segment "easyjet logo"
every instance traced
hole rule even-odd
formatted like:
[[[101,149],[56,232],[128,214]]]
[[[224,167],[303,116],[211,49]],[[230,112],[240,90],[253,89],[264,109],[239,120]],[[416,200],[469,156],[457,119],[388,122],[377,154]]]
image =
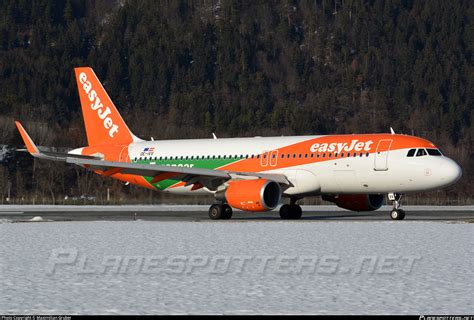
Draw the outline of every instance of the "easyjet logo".
[[[97,111],[97,114],[100,119],[103,120],[103,125],[106,130],[110,130],[108,132],[110,137],[113,138],[115,133],[117,133],[119,128],[118,125],[114,124],[112,119],[108,116],[112,113],[109,107],[104,108],[103,104],[101,100],[96,91],[92,89],[92,85],[90,81],[88,81],[87,76],[84,72],[81,72],[79,76],[80,83],[83,85],[83,89],[91,102],[90,106],[92,110]]]
[[[317,143],[313,144],[310,148],[311,152],[333,152],[335,151],[339,153],[343,152],[360,151],[370,151],[373,141],[371,140],[364,142],[356,139],[349,143],[346,142],[342,143]]]

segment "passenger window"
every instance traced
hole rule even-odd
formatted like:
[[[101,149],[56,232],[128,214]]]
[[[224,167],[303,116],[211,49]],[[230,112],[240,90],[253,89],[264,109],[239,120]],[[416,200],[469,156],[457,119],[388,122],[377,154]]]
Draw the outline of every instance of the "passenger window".
[[[344,156],[344,153],[341,153],[341,158],[345,157]]]
[[[410,149],[407,154],[407,157],[413,157],[416,151],[416,149]]]
[[[416,154],[417,157],[422,156],[428,155],[427,154],[426,152],[425,149],[418,149],[417,153]]]
[[[429,155],[432,156],[442,156],[441,152],[437,149],[426,149]]]
[[[366,156],[367,157],[369,157],[369,153],[367,151]]]

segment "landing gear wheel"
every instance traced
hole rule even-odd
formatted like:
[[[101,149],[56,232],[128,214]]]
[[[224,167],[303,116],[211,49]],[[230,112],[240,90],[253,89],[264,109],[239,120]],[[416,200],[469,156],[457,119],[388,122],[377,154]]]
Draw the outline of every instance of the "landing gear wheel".
[[[287,220],[292,219],[296,219],[294,220],[301,218],[302,214],[302,211],[301,206],[294,204],[284,204],[280,209],[280,217],[283,219]]]
[[[403,220],[405,217],[405,211],[401,209],[393,209],[390,214],[392,220]]]
[[[399,220],[403,220],[405,217],[405,211],[402,209],[398,209],[399,213]]]
[[[400,202],[402,195],[398,193],[389,193],[388,196],[389,200],[393,202],[393,208],[390,214],[391,219],[394,220],[403,220],[405,217],[405,211],[401,209],[400,208]]]
[[[232,216],[232,209],[229,205],[225,204],[214,204],[210,207],[209,212],[209,217],[213,220],[226,219],[230,219]]]
[[[222,219],[231,219],[233,212],[232,208],[227,204],[223,204],[222,206],[223,212]]]
[[[290,219],[291,214],[290,209],[290,205],[286,204],[282,205],[279,212],[280,214],[281,219]]]
[[[210,219],[215,220],[221,219],[222,217],[223,210],[222,209],[222,205],[218,204],[213,204],[209,209],[209,215]]]

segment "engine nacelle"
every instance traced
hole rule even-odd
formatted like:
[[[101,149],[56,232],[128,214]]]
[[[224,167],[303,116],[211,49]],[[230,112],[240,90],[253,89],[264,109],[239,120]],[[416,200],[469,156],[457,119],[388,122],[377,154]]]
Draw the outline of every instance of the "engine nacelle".
[[[333,202],[339,207],[353,211],[371,211],[379,209],[382,205],[384,200],[384,195],[370,194],[371,195],[364,194],[360,194],[352,195],[344,194],[342,195],[323,195],[322,198],[323,200]]]
[[[273,209],[280,203],[282,192],[280,185],[276,182],[264,179],[255,179],[253,180],[248,180],[230,181],[226,190],[218,192],[215,195],[216,199],[222,201],[226,201],[231,207],[247,211],[268,211]]]

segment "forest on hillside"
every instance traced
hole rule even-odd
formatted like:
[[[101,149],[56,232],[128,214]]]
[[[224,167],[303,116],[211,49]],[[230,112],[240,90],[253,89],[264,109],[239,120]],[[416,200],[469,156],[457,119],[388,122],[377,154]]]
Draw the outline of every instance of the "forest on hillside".
[[[193,138],[211,137],[213,131],[218,137],[390,132],[390,126],[398,133],[414,134],[435,142],[445,154],[459,162],[463,169],[463,177],[458,184],[443,190],[409,197],[410,203],[451,204],[473,203],[471,182],[474,176],[474,128],[474,70],[473,61],[474,39],[474,5],[472,1],[346,0],[271,1],[179,0],[149,1],[126,0],[108,1],[77,0],[55,1],[25,0],[0,0],[0,144],[18,147],[24,146],[14,126],[14,119],[20,119],[38,145],[62,148],[83,146],[86,141],[73,67],[92,66],[133,132],[144,139]],[[158,202],[166,200],[163,196],[96,176],[80,168],[37,160],[19,152],[1,159],[0,184],[4,187],[1,202],[27,203],[65,203],[65,197],[88,195],[95,203]]]

